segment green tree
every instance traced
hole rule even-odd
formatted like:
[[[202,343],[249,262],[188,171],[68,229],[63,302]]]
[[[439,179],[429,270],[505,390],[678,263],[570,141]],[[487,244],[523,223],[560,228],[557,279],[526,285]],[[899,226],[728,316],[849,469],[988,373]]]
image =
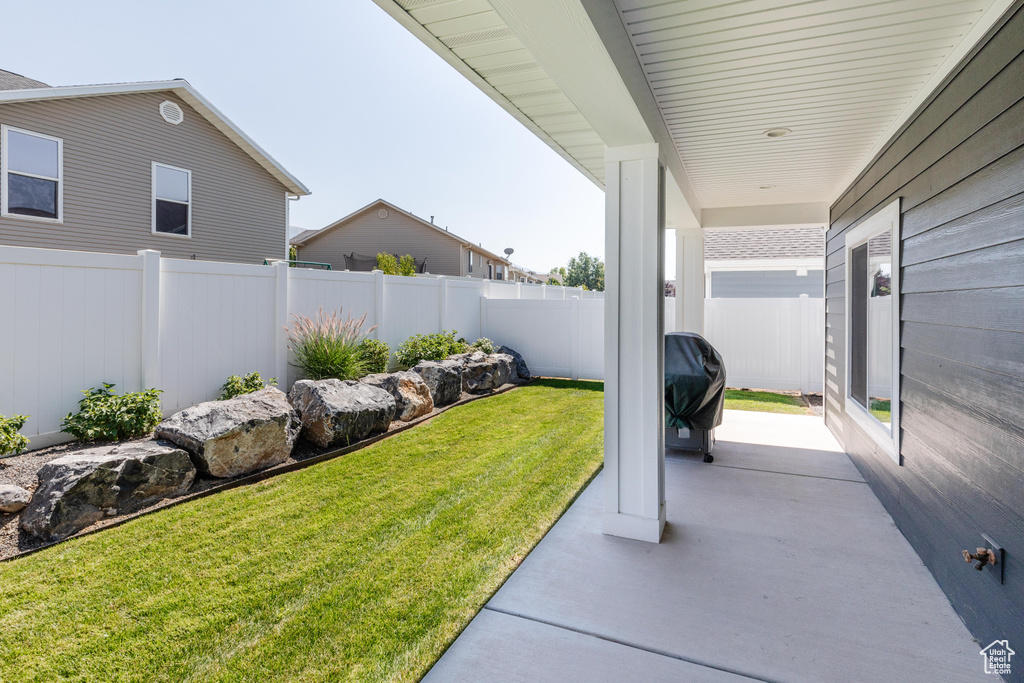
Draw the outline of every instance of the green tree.
[[[546,283],[548,285],[553,285],[557,286],[561,285],[560,281],[557,279],[553,277],[549,277]]]
[[[584,287],[589,290],[598,291],[604,291],[605,270],[603,262],[595,257],[590,256],[585,252],[581,252],[578,256],[570,258],[563,280],[564,285],[568,287]]]

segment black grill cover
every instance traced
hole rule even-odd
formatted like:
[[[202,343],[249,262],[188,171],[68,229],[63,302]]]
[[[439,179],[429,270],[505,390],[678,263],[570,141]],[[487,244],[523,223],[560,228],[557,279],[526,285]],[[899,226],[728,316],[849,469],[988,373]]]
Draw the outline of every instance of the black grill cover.
[[[710,430],[720,425],[722,421],[726,375],[724,363],[718,352],[701,336],[693,333],[673,332],[665,334],[665,406],[667,427]]]

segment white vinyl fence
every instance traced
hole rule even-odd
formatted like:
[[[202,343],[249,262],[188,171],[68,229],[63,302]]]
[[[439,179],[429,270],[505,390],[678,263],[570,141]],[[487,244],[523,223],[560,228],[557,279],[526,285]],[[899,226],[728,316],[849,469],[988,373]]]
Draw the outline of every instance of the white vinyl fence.
[[[161,258],[157,252],[145,251],[133,256],[0,246],[0,415],[28,414],[29,419],[22,431],[36,449],[68,439],[59,432],[62,417],[76,410],[83,390],[112,382],[118,392],[160,388],[165,415],[217,396],[227,376],[258,371],[265,377],[276,377],[285,390],[296,377],[289,365],[285,329],[294,314],[314,315],[319,309],[366,317],[366,327],[377,326],[372,334],[394,348],[412,334],[454,330],[470,341],[487,335],[504,344],[499,326],[491,330],[485,324],[488,300],[497,306],[505,302],[539,303],[565,309],[575,301],[592,307],[604,295],[579,289],[463,278],[386,276],[382,274],[307,270],[280,264],[265,266]],[[583,360],[587,373],[600,374],[601,349]],[[548,339],[540,321],[522,321],[541,340]]]

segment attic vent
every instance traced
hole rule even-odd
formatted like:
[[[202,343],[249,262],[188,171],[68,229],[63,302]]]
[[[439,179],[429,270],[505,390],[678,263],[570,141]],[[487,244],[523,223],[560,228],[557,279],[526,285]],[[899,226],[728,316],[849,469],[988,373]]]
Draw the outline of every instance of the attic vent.
[[[378,218],[382,219],[386,219],[389,215],[389,213],[387,209],[383,208],[381,208],[377,213]]]
[[[179,105],[171,101],[164,101],[159,106],[159,111],[161,116],[165,121],[174,125],[180,124],[183,120],[183,111]]]

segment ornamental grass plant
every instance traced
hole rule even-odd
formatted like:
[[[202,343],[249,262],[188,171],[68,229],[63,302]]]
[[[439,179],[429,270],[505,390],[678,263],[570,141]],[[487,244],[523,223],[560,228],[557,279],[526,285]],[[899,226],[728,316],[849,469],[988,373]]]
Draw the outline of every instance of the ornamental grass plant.
[[[359,346],[361,339],[377,327],[370,327],[364,331],[365,315],[357,319],[347,316],[343,318],[341,310],[329,313],[320,308],[314,317],[295,315],[292,323],[287,329],[289,348],[293,353],[294,359],[293,364],[298,367],[303,378],[315,380],[334,378],[342,380],[353,380],[365,375],[367,371]]]

